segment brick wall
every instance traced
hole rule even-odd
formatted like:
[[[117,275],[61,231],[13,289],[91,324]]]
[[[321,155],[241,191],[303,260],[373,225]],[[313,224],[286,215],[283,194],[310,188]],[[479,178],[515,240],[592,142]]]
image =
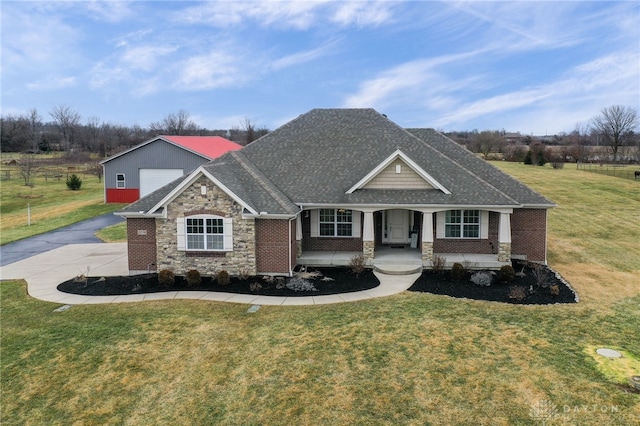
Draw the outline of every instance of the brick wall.
[[[205,177],[200,177],[194,184],[187,188],[167,206],[167,219],[156,219],[156,238],[158,243],[157,258],[158,270],[171,269],[177,274],[183,274],[192,269],[196,269],[203,275],[213,276],[223,269],[233,275],[245,273],[252,275],[256,274],[255,219],[243,219],[242,214],[243,207],[237,203]],[[176,219],[185,215],[204,214],[215,214],[233,219],[233,251],[227,252],[221,252],[197,253],[177,250],[177,226]],[[201,195],[201,185],[207,185],[206,195]]]
[[[512,256],[526,256],[527,260],[541,262],[546,262],[546,221],[547,209],[516,209],[511,216],[512,240]]]
[[[151,270],[156,271],[156,224],[155,219],[143,218],[129,218],[126,222],[127,227],[128,255],[128,263],[131,273],[141,272]]]
[[[498,235],[500,214],[495,212],[489,212],[488,239],[443,239],[435,238],[433,249],[435,253],[460,253],[483,254],[498,254]],[[434,224],[434,235],[436,235],[436,230]]]
[[[295,251],[292,247],[292,238],[295,242],[295,222],[291,222],[286,219],[257,219],[255,222],[256,246],[256,260],[257,270],[258,274],[275,273],[288,274],[291,267],[295,266]],[[293,260],[290,264],[291,259],[290,255],[293,250]]]

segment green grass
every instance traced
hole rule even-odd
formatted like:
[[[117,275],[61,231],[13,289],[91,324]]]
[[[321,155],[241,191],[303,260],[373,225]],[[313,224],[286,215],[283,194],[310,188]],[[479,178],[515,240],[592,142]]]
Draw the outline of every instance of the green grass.
[[[96,233],[96,236],[105,242],[127,242],[126,222],[122,222],[117,224],[104,228]]]
[[[10,180],[0,181],[0,244],[4,244],[65,226],[106,213],[112,212],[122,207],[122,204],[104,204],[104,184],[95,176],[78,172],[82,182],[81,190],[72,191],[67,188],[64,175],[60,180],[50,177],[45,178],[43,167],[36,172],[33,187],[24,186],[24,181],[19,178],[17,169],[13,167]],[[67,165],[55,167],[61,170],[66,170]],[[31,222],[29,226],[29,209]],[[2,169],[9,169],[6,165]]]
[[[615,425],[636,424],[640,418],[640,395],[627,392],[610,373],[621,369],[603,369],[590,351],[600,346],[622,350],[629,358],[640,359],[640,295],[637,238],[640,233],[640,222],[620,223],[618,209],[627,213],[640,210],[637,190],[620,179],[574,171],[500,164],[507,171],[522,178],[559,204],[549,217],[551,264],[569,280],[582,296],[580,304],[545,306],[520,306],[411,293],[347,304],[299,307],[262,306],[255,314],[247,313],[248,305],[180,300],[94,306],[79,304],[64,312],[52,312],[58,305],[29,298],[21,281],[0,283],[2,316],[1,419],[3,425],[96,424],[347,425],[538,425],[543,423],[532,417],[532,408],[544,401],[556,407],[546,424]],[[628,256],[611,245],[612,255],[598,246],[605,243],[598,232],[610,233],[633,252]],[[584,205],[606,196],[605,202]],[[565,215],[575,221],[570,227]]]

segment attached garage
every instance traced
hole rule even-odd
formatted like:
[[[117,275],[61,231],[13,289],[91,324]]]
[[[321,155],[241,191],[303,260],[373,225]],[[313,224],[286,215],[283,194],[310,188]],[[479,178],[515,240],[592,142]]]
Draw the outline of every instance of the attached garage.
[[[144,197],[152,192],[182,176],[185,174],[183,169],[140,169],[139,173],[140,189],[140,197]]]

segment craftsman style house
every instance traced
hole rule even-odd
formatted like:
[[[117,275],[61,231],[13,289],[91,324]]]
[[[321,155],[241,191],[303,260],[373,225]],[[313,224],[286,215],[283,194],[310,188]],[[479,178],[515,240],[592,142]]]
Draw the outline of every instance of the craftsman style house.
[[[435,256],[452,261],[465,261],[470,268],[498,268],[514,258],[546,263],[546,234],[547,212],[555,204],[432,129],[403,129],[373,109],[316,109],[302,115],[238,151],[231,151],[148,195],[117,213],[127,219],[129,269],[132,274],[169,268],[180,274],[195,268],[204,275],[214,274],[223,269],[231,273],[288,275],[298,265],[345,265],[353,255],[362,254],[370,266],[391,250],[418,260],[420,267],[430,268]]]

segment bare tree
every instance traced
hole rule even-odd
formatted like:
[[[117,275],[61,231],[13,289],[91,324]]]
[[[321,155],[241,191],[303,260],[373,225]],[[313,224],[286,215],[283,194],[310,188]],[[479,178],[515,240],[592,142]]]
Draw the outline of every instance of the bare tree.
[[[63,144],[65,144],[65,151],[70,152],[75,133],[79,125],[82,116],[77,112],[73,110],[68,106],[64,105],[60,105],[53,108],[50,113],[61,135]]]
[[[162,121],[151,123],[149,127],[151,132],[157,134],[180,135],[193,135],[198,133],[198,127],[195,122],[192,121],[188,112],[182,109],[175,113],[168,114]]]
[[[490,153],[495,152],[499,152],[501,149],[504,141],[499,132],[493,131],[482,131],[482,132],[474,134],[471,139],[471,150],[474,152],[481,153],[486,161]]]
[[[636,110],[632,108],[619,105],[615,105],[601,109],[601,114],[592,119],[592,126],[596,133],[601,137],[603,142],[610,148],[613,154],[613,163],[617,162],[618,152],[619,148],[624,145],[633,140],[634,130],[638,123],[638,115]]]
[[[42,121],[40,116],[36,108],[31,108],[28,115],[29,131],[29,136],[32,146],[32,151],[35,152],[39,150],[39,144],[40,140],[39,136],[42,125]]]
[[[97,148],[103,158],[104,156],[104,143],[101,143],[100,139],[102,126],[98,117],[94,116],[87,118],[86,124],[84,130],[86,137],[86,141],[88,146],[90,150],[95,152]]]
[[[35,157],[35,154],[31,153],[22,154],[18,163],[18,168],[20,176],[24,179],[25,186],[33,186],[32,178],[35,173],[38,164]]]

